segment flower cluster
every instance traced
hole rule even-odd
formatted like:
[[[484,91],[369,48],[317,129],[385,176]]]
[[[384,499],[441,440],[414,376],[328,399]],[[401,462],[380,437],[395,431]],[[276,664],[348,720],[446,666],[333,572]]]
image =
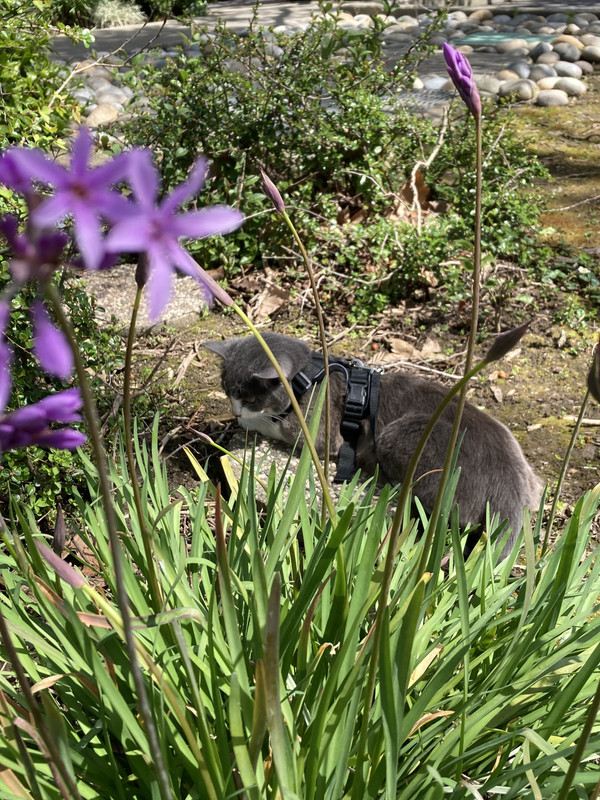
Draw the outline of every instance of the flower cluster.
[[[180,243],[181,238],[202,238],[235,230],[244,221],[241,212],[227,206],[213,206],[197,211],[178,211],[180,206],[203,188],[208,166],[204,158],[197,161],[188,179],[159,202],[160,186],[158,173],[148,150],[134,150],[122,153],[99,166],[90,166],[93,140],[87,128],[80,128],[72,147],[69,167],[51,161],[39,150],[13,147],[0,155],[0,182],[24,197],[29,213],[25,229],[20,231],[17,219],[11,216],[0,219],[0,229],[12,252],[9,268],[11,282],[0,298],[0,414],[8,403],[11,385],[10,366],[12,352],[5,338],[12,298],[24,284],[34,282],[39,290],[31,308],[34,353],[44,371],[66,381],[73,373],[73,357],[66,336],[53,323],[43,301],[45,287],[58,267],[63,265],[70,240],[64,232],[56,229],[67,217],[71,218],[81,267],[90,270],[108,269],[116,263],[120,252],[144,254],[147,266],[149,305],[152,320],[158,320],[169,301],[175,269],[191,275],[199,282],[208,303],[214,298],[231,305],[230,297],[193,259]],[[0,418],[0,452],[31,443],[69,449],[79,446],[83,435],[68,428],[51,432],[47,423],[77,421],[81,400],[78,390],[70,389]],[[127,183],[132,191],[125,196],[117,187]],[[38,191],[40,186],[53,188],[50,193]],[[69,265],[78,266],[77,258]]]

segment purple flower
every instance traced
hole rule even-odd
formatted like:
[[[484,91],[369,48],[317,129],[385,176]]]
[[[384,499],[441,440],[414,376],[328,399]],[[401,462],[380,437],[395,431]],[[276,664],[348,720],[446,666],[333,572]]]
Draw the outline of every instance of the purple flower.
[[[35,300],[32,307],[34,352],[44,371],[63,380],[67,380],[72,374],[74,365],[72,352],[65,334],[53,325],[43,304],[40,300]]]
[[[9,148],[0,157],[0,182],[17,192],[26,196],[30,195],[33,190],[31,177],[19,167],[18,161],[14,157],[15,153],[18,152],[17,148]]]
[[[49,278],[61,263],[63,252],[69,240],[67,235],[59,231],[31,229],[27,234],[19,233],[17,218],[11,215],[0,218],[0,231],[6,239],[13,253],[9,266],[11,277],[15,283],[22,285],[31,280],[39,280],[43,282]]]
[[[460,96],[474,117],[479,118],[481,115],[481,102],[478,90],[474,80],[469,62],[463,54],[444,42],[443,50],[448,72]]]
[[[62,220],[69,214],[73,217],[76,240],[87,269],[98,269],[104,254],[101,231],[101,218],[112,222],[130,213],[131,205],[121,194],[108,188],[114,183],[124,179],[127,163],[132,153],[122,153],[103,165],[91,169],[88,165],[93,139],[88,129],[81,127],[72,147],[70,169],[49,160],[39,150],[15,149],[10,151],[11,158],[20,174],[54,186],[54,194],[46,198],[32,211],[31,218],[35,226],[46,227]]]
[[[273,181],[272,181],[264,170],[260,168],[263,190],[268,199],[270,200],[277,211],[281,213],[285,212],[285,205],[280,193]]]
[[[86,435],[70,428],[54,429],[48,428],[51,422],[66,423],[81,421],[80,411],[82,404],[79,388],[72,388],[46,397],[34,404],[20,408],[0,417],[0,453],[12,449],[34,445],[72,450],[83,444],[86,439]]]
[[[157,205],[159,178],[148,151],[132,151],[129,157],[129,179],[138,204],[137,212],[116,223],[107,235],[105,246],[108,251],[146,253],[150,274],[148,289],[149,295],[150,315],[153,320],[158,319],[168,302],[171,293],[173,272],[176,268],[195,278],[204,289],[208,302],[214,296],[226,305],[231,305],[232,301],[228,294],[202,269],[179,243],[181,237],[199,238],[230,232],[239,227],[243,220],[242,213],[230,207],[222,205],[209,207],[198,211],[176,213],[177,208],[187,199],[196,194],[205,185],[206,171],[206,160],[202,158],[196,162],[187,181],[177,187]]]

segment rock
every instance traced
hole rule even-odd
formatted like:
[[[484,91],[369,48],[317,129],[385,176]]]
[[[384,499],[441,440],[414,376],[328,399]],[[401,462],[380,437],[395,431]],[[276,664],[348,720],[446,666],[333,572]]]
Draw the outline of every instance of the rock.
[[[358,27],[372,27],[374,24],[373,18],[367,14],[359,14],[354,17],[354,24]],[[418,25],[415,25],[415,30],[418,29]]]
[[[558,76],[549,76],[537,80],[537,85],[540,90],[549,90],[553,89],[556,83],[559,80]]]
[[[558,54],[552,51],[548,52],[545,52],[538,56],[536,60],[536,64],[546,64],[553,65],[558,62],[560,58]]]
[[[499,81],[515,81],[521,79],[517,72],[507,69],[503,69],[496,73],[494,77]]]
[[[581,59],[592,64],[596,63],[600,63],[600,46],[586,45],[581,53]]]
[[[423,81],[417,76],[414,80],[412,86],[413,90],[421,90],[425,88],[425,85]]]
[[[567,23],[569,20],[567,14],[563,13],[552,13],[545,18],[548,23]]]
[[[598,15],[592,12],[577,12],[573,18],[573,22],[578,25],[582,26],[587,26],[591,23],[598,22]]]
[[[486,8],[482,8],[476,10],[469,14],[469,20],[473,20],[479,22],[486,20],[491,20],[493,17],[492,11]]]
[[[536,84],[526,79],[515,81],[507,81],[500,86],[499,92],[499,96],[503,97],[515,96],[520,100],[524,101],[532,99],[538,92],[538,88]]]
[[[519,38],[513,38],[515,39],[510,39],[499,42],[496,46],[496,51],[501,54],[510,52],[511,51],[519,49],[525,49],[528,53],[528,48],[526,40]]]
[[[582,74],[582,71],[576,64],[559,60],[553,65],[558,76],[563,77],[567,77],[580,78]]]
[[[112,87],[112,82],[103,77],[92,77],[88,80],[86,80],[86,84],[92,89],[96,92],[99,92]]]
[[[514,19],[510,16],[505,14],[499,14],[497,15],[493,15],[492,20],[493,24],[497,26],[506,25],[510,25]]]
[[[106,104],[119,104],[124,105],[129,101],[129,97],[126,93],[116,86],[112,86],[110,89],[97,94],[97,101],[99,105]]]
[[[568,97],[565,92],[558,90],[550,89],[552,90],[543,90],[538,93],[536,97],[536,105],[543,107],[550,107],[568,105]]]
[[[507,70],[515,72],[519,77],[524,79],[529,77],[531,70],[531,66],[524,61],[516,61],[518,62],[513,62],[508,65]]]
[[[528,76],[530,80],[536,81],[536,82],[545,77],[555,77],[556,73],[555,69],[551,66],[546,64],[536,64],[531,68],[529,76]]]
[[[342,11],[344,11],[355,16],[361,14],[365,14],[373,17],[384,12],[384,7],[382,2],[378,2],[375,0],[355,0],[357,1],[343,3],[341,7]]]
[[[580,96],[587,91],[587,87],[584,82],[575,78],[563,77],[558,79],[554,87],[557,90],[563,91],[569,96]]]
[[[548,42],[542,42],[537,43],[529,52],[529,57],[535,62],[543,53],[552,52],[553,50],[552,45]]]
[[[431,90],[438,90],[444,88],[448,84],[449,78],[442,76],[433,76],[424,82],[424,88]]]
[[[582,70],[583,77],[584,76],[590,75],[594,73],[594,67],[592,63],[588,61],[578,61],[574,63]]]
[[[562,34],[553,39],[552,44],[555,51],[556,49],[556,44],[569,44],[575,47],[579,50],[581,50],[583,46],[579,38],[575,36],[566,34]]]
[[[480,92],[485,92],[491,94],[497,95],[499,91],[502,81],[492,76],[486,75],[476,79],[476,83]]]
[[[589,46],[600,47],[600,36],[591,33],[587,33],[580,37],[581,41],[585,46]]]
[[[119,115],[119,111],[114,105],[102,103],[96,106],[96,107],[89,115],[86,120],[87,125],[92,128],[96,128],[111,123],[118,119]]]
[[[460,44],[456,46],[456,49],[460,52],[467,55],[474,52],[474,48],[471,46],[467,44]]]
[[[561,61],[570,62],[572,63],[580,59],[581,50],[573,45],[565,42],[559,42],[553,46],[554,52],[558,54]]]

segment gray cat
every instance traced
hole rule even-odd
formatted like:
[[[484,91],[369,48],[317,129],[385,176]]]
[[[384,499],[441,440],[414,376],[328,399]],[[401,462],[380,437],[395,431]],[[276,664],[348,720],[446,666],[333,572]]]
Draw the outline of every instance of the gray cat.
[[[500,557],[508,555],[522,526],[523,508],[537,509],[543,485],[526,460],[518,443],[508,428],[467,403],[464,409],[461,426],[463,437],[458,459],[461,471],[455,498],[458,508],[461,527],[485,524],[487,505],[513,529]],[[374,440],[369,419],[362,420],[356,451],[357,466],[371,475],[379,464],[380,475],[391,484],[401,483],[413,451],[430,417],[447,392],[440,385],[410,374],[397,372],[384,374],[381,379]],[[252,336],[204,344],[222,357],[222,385],[231,402],[233,411],[242,427],[291,444],[299,439],[300,427],[275,370],[256,339]],[[455,404],[451,403],[433,430],[418,465],[414,493],[429,513],[432,509],[453,422]],[[266,333],[264,337],[289,381],[311,363],[312,352],[306,343],[280,334]],[[330,375],[331,395],[331,454],[335,457],[343,441],[340,429],[347,387],[345,377],[337,371]],[[298,398],[303,414],[309,406],[311,391]],[[322,422],[316,444],[322,455],[324,443]],[[473,549],[477,536],[468,538],[467,550]]]

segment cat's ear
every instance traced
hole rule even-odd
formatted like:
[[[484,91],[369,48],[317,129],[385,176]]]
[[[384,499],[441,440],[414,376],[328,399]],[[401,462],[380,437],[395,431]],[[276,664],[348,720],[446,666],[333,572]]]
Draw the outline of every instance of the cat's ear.
[[[293,360],[284,354],[277,355],[278,362],[283,372],[288,380],[292,379],[299,370],[294,365]],[[273,365],[270,362],[261,369],[254,372],[255,376],[261,379],[268,380],[273,380],[278,378],[278,375]]]
[[[202,343],[202,346],[218,354],[223,358],[227,355],[233,344],[233,340],[222,340],[224,341],[206,342]]]

